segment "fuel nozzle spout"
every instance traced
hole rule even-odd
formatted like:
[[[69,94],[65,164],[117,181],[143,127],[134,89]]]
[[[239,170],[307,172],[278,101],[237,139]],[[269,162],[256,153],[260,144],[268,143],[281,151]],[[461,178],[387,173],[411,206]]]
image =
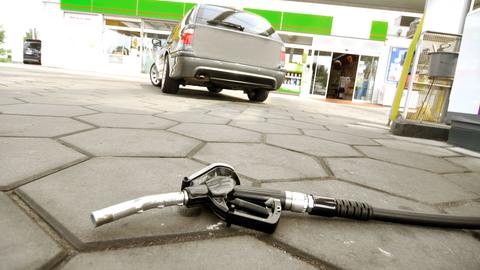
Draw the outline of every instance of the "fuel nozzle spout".
[[[161,208],[176,205],[184,205],[188,198],[182,190],[181,192],[177,192],[161,194],[146,196],[114,205],[92,212],[90,216],[93,224],[97,227],[114,221],[137,213],[141,213],[144,211],[155,208]]]

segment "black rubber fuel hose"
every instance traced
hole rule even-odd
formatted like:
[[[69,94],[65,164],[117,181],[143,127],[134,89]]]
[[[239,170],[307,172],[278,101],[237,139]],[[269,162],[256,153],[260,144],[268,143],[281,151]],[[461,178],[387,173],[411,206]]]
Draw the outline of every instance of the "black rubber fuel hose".
[[[480,217],[470,217],[449,215],[437,214],[430,214],[405,211],[376,208],[371,206],[366,203],[346,200],[328,198],[312,195],[314,199],[314,203],[313,207],[309,212],[310,215],[314,215],[332,217],[339,217],[360,220],[374,220],[397,223],[426,226],[462,229],[480,229]]]
[[[440,227],[463,229],[480,229],[480,217],[469,217],[448,215],[420,213],[405,211],[393,210],[377,208],[373,208],[371,219],[375,220],[399,223],[417,225]]]

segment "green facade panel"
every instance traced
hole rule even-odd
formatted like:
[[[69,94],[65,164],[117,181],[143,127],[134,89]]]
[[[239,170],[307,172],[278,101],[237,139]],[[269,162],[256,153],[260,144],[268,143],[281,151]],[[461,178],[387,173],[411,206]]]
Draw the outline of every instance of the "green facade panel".
[[[283,12],[283,21],[281,26],[281,30],[286,31],[307,33],[323,35],[330,35],[332,27],[333,21],[333,17],[329,16],[312,15],[308,14],[294,13]]]
[[[137,11],[137,0],[123,0],[119,1],[105,0],[93,0],[93,6],[92,11],[94,12],[110,14],[126,15],[135,16]]]
[[[81,11],[90,12],[92,11],[92,7],[91,4],[92,0],[61,0],[60,5],[62,10],[68,10]]]
[[[388,30],[388,22],[380,21],[372,21],[371,27],[370,38],[372,40],[386,41]]]
[[[183,16],[184,12],[185,4],[182,2],[163,1],[153,0],[139,0],[139,11],[138,15],[144,17],[172,20],[181,20]]]
[[[273,27],[275,29],[279,30],[281,25],[282,17],[282,12],[265,10],[257,9],[246,8],[243,10],[245,10],[263,17],[270,22],[270,23]]]
[[[184,13],[183,13],[184,15],[188,13],[191,9],[195,7],[196,3],[184,3],[185,7],[184,9]]]

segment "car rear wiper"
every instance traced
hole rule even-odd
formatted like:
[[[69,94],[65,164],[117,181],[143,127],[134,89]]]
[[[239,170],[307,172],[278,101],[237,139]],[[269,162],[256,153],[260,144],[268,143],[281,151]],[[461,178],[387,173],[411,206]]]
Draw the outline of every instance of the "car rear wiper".
[[[223,21],[212,19],[214,20],[208,20],[207,23],[209,24],[216,25],[220,25],[236,29],[242,31],[244,30],[244,27],[238,24]]]
[[[262,32],[258,34],[264,36],[268,37],[272,35],[272,34],[276,32],[275,31],[271,26],[270,28],[266,30],[263,32]]]

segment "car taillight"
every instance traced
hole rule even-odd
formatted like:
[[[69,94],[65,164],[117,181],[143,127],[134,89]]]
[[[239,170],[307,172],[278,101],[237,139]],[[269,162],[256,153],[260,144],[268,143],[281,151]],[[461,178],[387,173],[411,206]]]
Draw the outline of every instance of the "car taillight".
[[[182,34],[180,43],[182,44],[185,49],[190,48],[191,48],[192,43],[193,39],[194,29],[188,28],[190,29],[186,29]]]
[[[283,65],[285,65],[285,59],[286,51],[285,47],[282,47],[281,56],[281,60]]]

